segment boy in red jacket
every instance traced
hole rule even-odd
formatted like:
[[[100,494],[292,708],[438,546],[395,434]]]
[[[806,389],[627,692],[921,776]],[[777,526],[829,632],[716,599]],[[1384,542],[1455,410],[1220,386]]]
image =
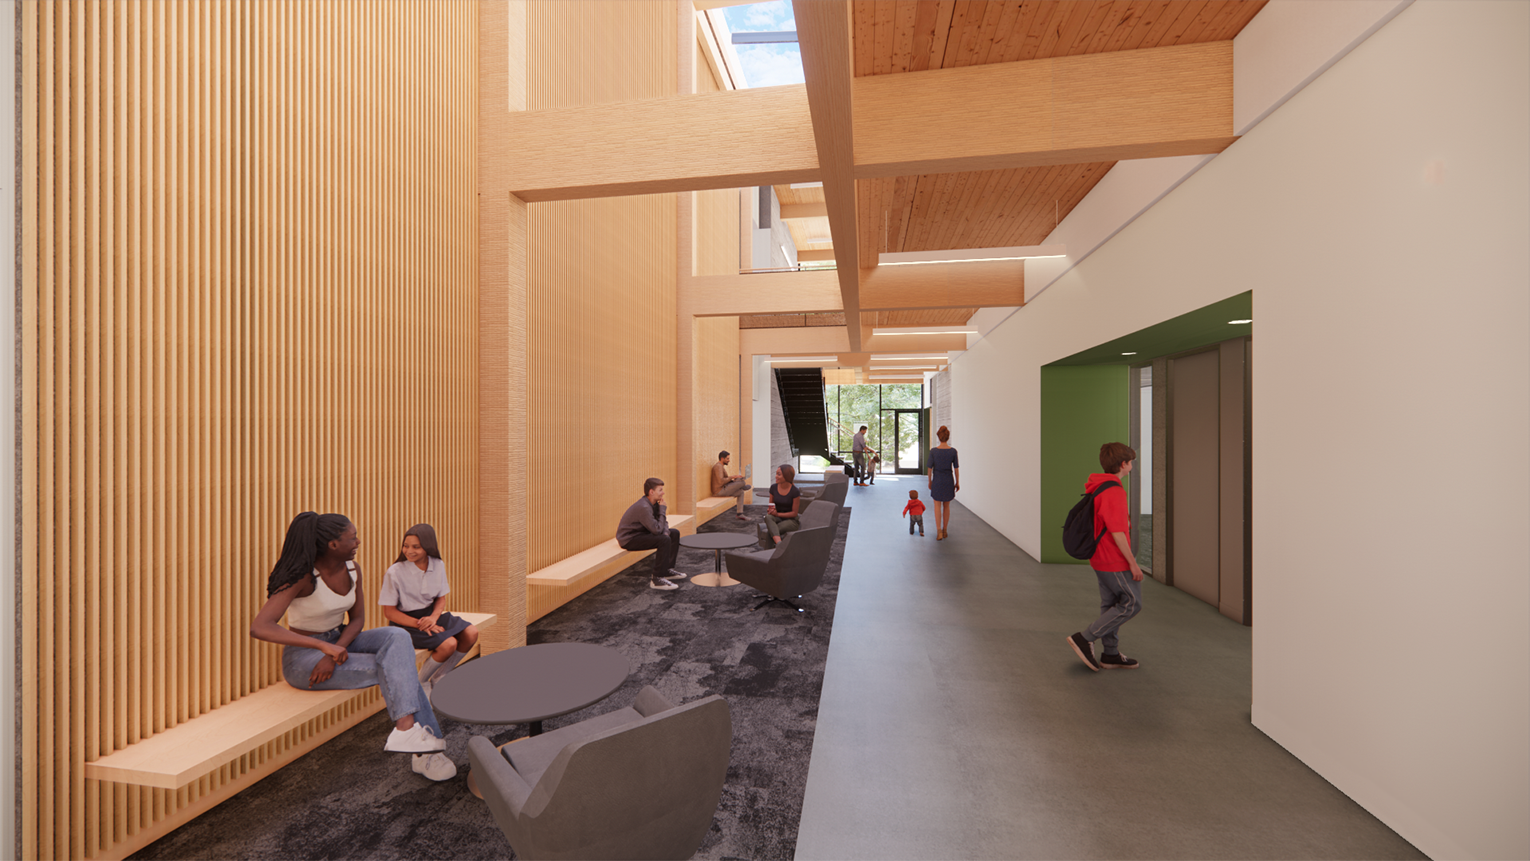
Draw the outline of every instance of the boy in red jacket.
[[[903,511],[903,515],[910,516],[910,535],[914,535],[914,528],[917,523],[920,537],[924,536],[922,516],[926,506],[919,500],[917,490],[909,490],[910,500]]]
[[[1090,475],[1086,485],[1086,494],[1105,481],[1115,481],[1122,486],[1108,488],[1095,497],[1093,529],[1097,536],[1103,528],[1107,533],[1099,542],[1089,564],[1096,574],[1101,598],[1101,616],[1085,630],[1071,635],[1067,640],[1082,661],[1096,672],[1103,668],[1137,668],[1138,662],[1119,653],[1118,628],[1140,612],[1142,571],[1131,549],[1129,540],[1130,528],[1127,497],[1124,488],[1124,477],[1131,472],[1136,455],[1134,450],[1122,443],[1109,443],[1102,446],[1099,457],[1103,472]],[[1101,640],[1105,652],[1098,658],[1094,655],[1093,644],[1094,640]]]

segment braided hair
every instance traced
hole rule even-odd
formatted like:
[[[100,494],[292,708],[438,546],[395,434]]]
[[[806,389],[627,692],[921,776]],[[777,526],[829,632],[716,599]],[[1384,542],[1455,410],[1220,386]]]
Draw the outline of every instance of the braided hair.
[[[438,542],[434,528],[430,524],[421,523],[411,527],[406,532],[404,537],[415,536],[428,558],[441,559]],[[394,563],[407,561],[407,557],[401,550]]]
[[[319,514],[308,510],[297,515],[288,527],[280,557],[268,577],[268,597],[299,582],[313,571],[315,563],[328,549],[329,542],[338,540],[351,523],[345,516],[333,513]]]

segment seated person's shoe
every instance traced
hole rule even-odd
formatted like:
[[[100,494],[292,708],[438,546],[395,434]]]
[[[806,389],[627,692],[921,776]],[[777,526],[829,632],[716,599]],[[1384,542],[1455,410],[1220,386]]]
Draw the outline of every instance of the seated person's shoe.
[[[412,770],[417,773],[437,782],[448,780],[457,775],[457,769],[453,762],[442,753],[433,753],[422,755],[413,755],[412,760]]]
[[[445,742],[421,723],[416,722],[409,730],[394,729],[389,736],[385,745],[385,751],[417,754],[432,753],[444,750]]]
[[[688,574],[675,569],[670,569],[669,573],[665,575],[665,579],[674,580],[682,580],[687,578]]]
[[[1105,654],[1099,657],[1099,663],[1102,668],[1138,668],[1139,662],[1126,656],[1118,654],[1116,655]]]
[[[655,578],[650,581],[649,587],[653,589],[667,591],[678,589],[678,585],[662,578]]]

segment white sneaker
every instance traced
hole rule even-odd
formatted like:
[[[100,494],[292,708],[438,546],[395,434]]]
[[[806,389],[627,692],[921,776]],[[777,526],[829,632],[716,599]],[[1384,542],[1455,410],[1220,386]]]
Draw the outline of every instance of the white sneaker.
[[[662,578],[651,579],[649,586],[653,589],[668,591],[678,589],[678,585]]]
[[[412,760],[412,770],[416,773],[420,774],[431,780],[439,782],[451,779],[457,774],[457,769],[453,762],[442,753],[433,753],[424,755],[413,755]]]
[[[409,730],[393,729],[385,745],[385,751],[417,754],[438,752],[444,750],[445,746],[444,740],[435,736],[431,730],[417,721]]]
[[[687,578],[688,574],[672,568],[666,576],[665,574],[665,579],[674,580],[682,580]]]

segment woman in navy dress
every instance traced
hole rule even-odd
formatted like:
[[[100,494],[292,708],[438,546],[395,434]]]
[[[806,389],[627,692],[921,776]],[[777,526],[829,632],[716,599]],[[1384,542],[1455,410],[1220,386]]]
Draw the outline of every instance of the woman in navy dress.
[[[937,430],[938,446],[930,450],[928,464],[929,489],[936,518],[937,540],[943,540],[947,535],[950,512],[949,506],[959,488],[959,467],[957,450],[948,445],[950,431],[944,424]]]

